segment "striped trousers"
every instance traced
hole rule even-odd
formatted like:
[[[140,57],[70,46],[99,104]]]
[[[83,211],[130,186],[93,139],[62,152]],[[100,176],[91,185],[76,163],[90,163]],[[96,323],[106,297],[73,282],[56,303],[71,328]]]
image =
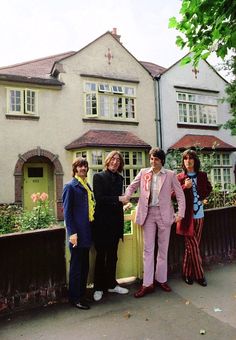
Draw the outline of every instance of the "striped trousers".
[[[185,236],[185,248],[183,262],[183,275],[186,277],[190,277],[196,279],[201,279],[204,277],[204,273],[202,265],[202,260],[200,252],[200,244],[203,226],[204,221],[204,217],[199,219],[194,219],[194,235],[192,236]]]

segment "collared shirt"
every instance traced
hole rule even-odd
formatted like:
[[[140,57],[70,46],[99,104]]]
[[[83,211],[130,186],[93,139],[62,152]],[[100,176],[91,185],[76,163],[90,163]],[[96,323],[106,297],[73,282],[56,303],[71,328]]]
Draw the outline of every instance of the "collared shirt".
[[[151,171],[153,172],[152,177],[150,192],[150,201],[149,206],[159,206],[159,198],[158,198],[161,186],[161,175],[165,173],[165,169],[162,167],[158,173],[154,173],[153,170]]]

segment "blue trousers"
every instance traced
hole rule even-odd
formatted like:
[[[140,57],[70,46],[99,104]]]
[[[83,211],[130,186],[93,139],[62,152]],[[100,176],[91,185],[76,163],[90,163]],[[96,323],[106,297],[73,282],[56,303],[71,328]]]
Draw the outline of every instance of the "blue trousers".
[[[70,261],[69,282],[69,299],[71,303],[77,303],[84,299],[86,294],[87,279],[89,270],[89,248],[72,247],[71,243],[69,246],[71,255]]]

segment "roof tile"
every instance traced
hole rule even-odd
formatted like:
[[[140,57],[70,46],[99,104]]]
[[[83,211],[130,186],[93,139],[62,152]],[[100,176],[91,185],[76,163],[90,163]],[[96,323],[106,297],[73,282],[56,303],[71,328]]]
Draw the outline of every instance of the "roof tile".
[[[2,67],[0,67],[0,74],[9,75],[14,75],[30,77],[47,78],[47,79],[51,77],[51,70],[54,63],[58,61],[74,54],[76,53],[72,51],[68,52],[67,52],[56,55],[46,57],[26,62],[8,66]]]
[[[90,130],[84,134],[77,139],[73,141],[65,147],[66,150],[70,150],[77,149],[84,147],[110,147],[115,148],[113,147],[120,148],[141,148],[149,150],[151,146],[132,133],[127,131],[99,130]]]
[[[236,147],[229,144],[223,141],[217,137],[216,136],[208,135],[195,135],[187,134],[181,138],[175,143],[171,146],[170,145],[169,150],[174,149],[187,149],[193,147],[198,147],[203,148],[206,150],[210,150],[213,148],[216,150],[232,151],[236,151]]]
[[[165,72],[166,68],[163,67],[156,64],[150,62],[140,61],[141,64],[150,72],[153,77],[156,77],[160,75]]]

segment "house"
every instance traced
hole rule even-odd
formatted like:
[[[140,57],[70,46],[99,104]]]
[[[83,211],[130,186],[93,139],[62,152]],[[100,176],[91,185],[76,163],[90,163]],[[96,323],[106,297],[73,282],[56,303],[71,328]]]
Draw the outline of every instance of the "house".
[[[85,156],[89,163],[89,182],[92,183],[93,174],[102,170],[105,158],[108,152],[116,148],[122,152],[125,162],[124,178],[126,186],[147,163],[147,154],[152,146],[158,145],[166,151],[170,149],[183,149],[196,144],[202,147],[208,153],[214,143],[216,152],[212,177],[214,183],[221,182],[223,187],[235,182],[233,175],[236,148],[235,137],[230,136],[230,132],[219,128],[229,117],[227,104],[220,101],[223,96],[226,82],[206,61],[201,62],[197,71],[189,65],[182,67],[179,61],[167,69],[150,62],[140,62],[124,47],[116,30],[107,32],[77,52],[72,51],[27,62],[0,68],[0,154],[2,161],[0,169],[0,203],[16,203],[30,210],[33,205],[31,194],[35,192],[47,192],[54,205],[56,215],[59,220],[63,218],[61,197],[63,186],[71,177],[71,163],[76,156]]]
[[[180,60],[169,68],[162,70],[159,66],[152,63],[143,63],[146,68],[152,73],[153,77],[156,81],[157,117],[158,144],[166,151],[175,150],[183,150],[192,147],[196,147],[200,148],[202,154],[209,155],[214,147],[214,163],[211,173],[211,180],[214,185],[219,184],[222,188],[227,189],[230,184],[235,184],[236,164],[236,137],[231,135],[230,130],[226,130],[221,126],[231,117],[229,113],[229,106],[227,102],[221,100],[226,97],[225,88],[227,83],[215,69],[206,61],[200,61],[197,69],[190,64],[182,66]]]
[[[6,67],[0,68],[0,139],[1,147],[0,151],[2,161],[0,173],[0,203],[16,203],[22,205],[27,209],[31,209],[33,204],[30,197],[33,192],[47,192],[51,201],[55,202],[55,211],[58,219],[63,219],[61,195],[64,183],[71,179],[71,163],[76,156],[86,156],[90,165],[89,180],[91,184],[93,173],[101,170],[107,153],[114,149],[118,149],[123,153],[125,162],[125,185],[129,184],[140,169],[146,165],[146,156],[148,151],[157,141],[155,121],[155,98],[153,86],[153,79],[149,71],[123,46],[115,29],[111,32],[107,32],[77,52],[73,51]]]

